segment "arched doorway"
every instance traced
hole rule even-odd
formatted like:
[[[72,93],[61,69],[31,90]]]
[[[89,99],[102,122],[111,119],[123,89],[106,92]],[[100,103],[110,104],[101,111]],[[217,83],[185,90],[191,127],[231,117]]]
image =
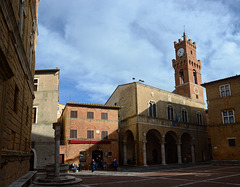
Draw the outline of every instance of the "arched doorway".
[[[31,154],[30,159],[30,166],[29,170],[32,171],[35,169],[36,169],[37,165],[37,155],[35,150],[33,149],[31,149],[30,156]]]
[[[125,134],[124,139],[125,146],[124,144],[125,147],[126,145],[126,156],[127,164],[131,164],[135,165],[136,163],[136,158],[135,147],[135,143],[133,134],[129,129]]]
[[[96,151],[92,151],[92,160],[93,158],[98,165],[98,167],[102,167],[103,153],[103,151],[99,150],[94,150]]]
[[[177,136],[175,132],[171,131],[169,131],[165,136],[165,142],[166,142],[165,146],[166,162],[167,164],[172,163],[176,163],[178,162],[177,153],[177,146],[176,142]]]
[[[147,132],[146,138],[147,142],[146,147],[147,159],[147,163],[148,165],[157,164],[161,164],[161,146],[160,142],[161,138],[161,134],[156,130],[152,129]]]
[[[191,153],[191,139],[192,139],[190,134],[186,133],[184,133],[181,137],[181,144],[182,142],[181,147],[182,159],[183,163],[185,163],[192,162]]]

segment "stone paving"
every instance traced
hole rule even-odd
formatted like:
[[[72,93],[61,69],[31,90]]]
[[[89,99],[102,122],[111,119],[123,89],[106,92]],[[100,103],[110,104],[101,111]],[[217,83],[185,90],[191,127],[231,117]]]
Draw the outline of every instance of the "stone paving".
[[[228,165],[224,166],[214,166],[204,163],[206,164],[182,165],[169,165],[164,167],[160,166],[138,167],[120,167],[118,171],[96,171],[92,173],[91,171],[83,171],[75,173],[71,173],[68,175],[73,175],[82,179],[84,181],[80,184],[72,185],[70,186],[75,187],[106,186],[115,186],[113,187],[127,186],[125,187],[132,186],[136,187],[149,186],[153,187],[156,186],[192,186],[196,187],[201,186],[214,186],[221,187],[236,186],[240,186],[240,165],[232,166]],[[32,187],[41,187],[38,185],[32,185]]]

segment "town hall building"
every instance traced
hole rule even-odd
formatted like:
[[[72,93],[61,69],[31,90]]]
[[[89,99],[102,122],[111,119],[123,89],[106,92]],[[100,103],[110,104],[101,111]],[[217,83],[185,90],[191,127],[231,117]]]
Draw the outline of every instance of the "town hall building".
[[[143,165],[161,164],[164,165],[174,163],[181,164],[191,162],[191,163],[204,161],[210,159],[208,141],[208,137],[205,114],[205,107],[203,95],[203,90],[201,76],[201,61],[196,58],[196,43],[188,40],[184,32],[183,38],[174,43],[176,55],[176,59],[172,60],[172,65],[175,71],[175,90],[170,92],[157,88],[137,82],[119,85],[107,101],[105,105],[112,105],[121,106],[119,113],[119,138],[120,164]]]

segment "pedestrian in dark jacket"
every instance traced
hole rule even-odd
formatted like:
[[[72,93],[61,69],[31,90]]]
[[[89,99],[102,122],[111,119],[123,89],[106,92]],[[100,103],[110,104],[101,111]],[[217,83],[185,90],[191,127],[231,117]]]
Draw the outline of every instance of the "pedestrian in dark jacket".
[[[93,158],[92,160],[92,164],[91,162],[92,168],[92,172],[96,171],[95,170],[95,167],[96,163]]]
[[[117,171],[117,161],[118,160],[114,159],[112,164],[113,166],[113,170],[116,171]]]

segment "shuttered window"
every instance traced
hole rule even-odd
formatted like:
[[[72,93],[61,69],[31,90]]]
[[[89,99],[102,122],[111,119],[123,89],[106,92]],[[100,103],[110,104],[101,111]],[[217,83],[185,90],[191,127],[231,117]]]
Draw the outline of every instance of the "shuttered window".
[[[70,116],[72,118],[77,118],[77,111],[71,111]]]
[[[77,138],[77,130],[70,130],[70,138]]]
[[[87,133],[87,139],[94,139],[94,131],[92,130],[88,130]]]
[[[101,139],[108,139],[108,131],[102,131],[101,135]]]
[[[108,113],[101,113],[101,119],[104,120],[108,120]]]
[[[94,112],[87,112],[87,118],[90,119],[94,119]]]

